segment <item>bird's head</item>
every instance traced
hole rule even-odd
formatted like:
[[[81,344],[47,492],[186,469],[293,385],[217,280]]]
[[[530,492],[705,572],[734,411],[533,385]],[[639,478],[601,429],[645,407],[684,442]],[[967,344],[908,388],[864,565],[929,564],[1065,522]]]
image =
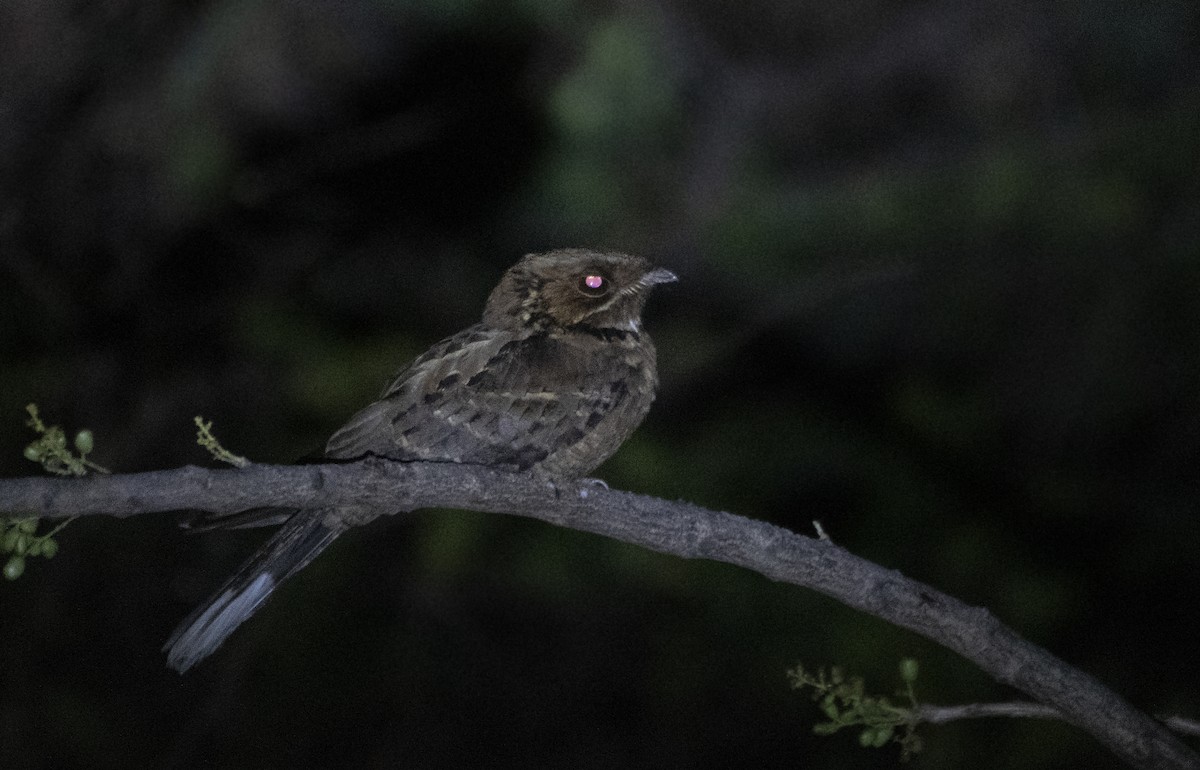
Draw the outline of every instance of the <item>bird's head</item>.
[[[561,249],[544,253],[527,255],[507,271],[489,298],[483,316],[484,323],[494,328],[541,331],[553,328],[586,327],[601,330],[639,331],[641,314],[649,289],[656,285],[677,280],[676,274],[662,268],[656,268],[643,258],[617,252],[600,252],[584,249]]]

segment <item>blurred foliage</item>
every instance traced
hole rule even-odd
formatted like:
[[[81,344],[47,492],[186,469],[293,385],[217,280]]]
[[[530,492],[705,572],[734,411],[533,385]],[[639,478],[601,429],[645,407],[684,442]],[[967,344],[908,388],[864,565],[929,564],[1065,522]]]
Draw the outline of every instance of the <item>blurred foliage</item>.
[[[898,694],[908,702],[906,706],[894,706],[887,696],[867,695],[863,678],[854,676],[848,677],[840,667],[822,668],[808,673],[800,663],[787,672],[793,689],[800,690],[811,688],[813,701],[818,702],[822,712],[829,721],[816,724],[813,728],[815,734],[823,736],[833,735],[844,728],[862,728],[858,733],[859,745],[864,748],[881,748],[894,742],[900,745],[900,761],[908,761],[921,752],[924,742],[915,732],[915,726],[920,720],[917,711],[919,706],[914,687],[919,671],[918,660],[907,658],[900,662],[899,668],[904,687]]]
[[[1026,636],[1104,680],[1147,710],[1200,714],[1192,635],[1179,617],[1194,601],[1199,539],[1200,391],[1200,68],[1193,3],[1053,3],[691,3],[411,2],[274,3],[261,0],[144,4],[8,0],[0,14],[0,474],[28,474],[20,408],[35,398],[62,423],[93,426],[96,462],[127,471],[199,462],[191,417],[215,419],[223,441],[254,460],[288,461],[311,451],[415,353],[477,319],[488,289],[521,253],[556,246],[606,246],[646,254],[683,278],[653,298],[646,321],[659,347],[662,392],[646,424],[598,474],[615,486],[717,506],[809,533],[816,518],[840,545],[992,610]],[[0,767],[479,765],[562,766],[893,766],[895,759],[806,734],[813,717],[789,694],[783,673],[795,659],[836,659],[876,681],[899,655],[920,657],[924,693],[941,703],[993,700],[1010,694],[943,649],[813,595],[723,565],[687,562],[523,520],[431,510],[352,533],[298,577],[217,656],[181,682],[157,652],[170,629],[264,537],[257,531],[186,537],[165,520],[84,520],[71,527],[53,564],[2,588],[0,612],[23,619],[0,635]],[[929,767],[1115,767],[1097,745],[1068,726],[1005,720],[940,727],[920,757]]]

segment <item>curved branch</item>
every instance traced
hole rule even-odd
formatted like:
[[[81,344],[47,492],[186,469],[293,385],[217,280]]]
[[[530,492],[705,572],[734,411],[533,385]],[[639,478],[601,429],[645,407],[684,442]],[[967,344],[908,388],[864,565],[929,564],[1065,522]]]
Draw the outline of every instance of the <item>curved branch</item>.
[[[400,463],[371,458],[357,463],[296,466],[254,465],[244,469],[208,470],[192,466],[166,471],[70,479],[40,477],[0,480],[0,510],[50,517],[90,514],[124,516],[183,509],[230,512],[261,506],[312,508],[351,505],[390,514],[437,506],[531,517],[573,529],[591,532],[680,557],[713,559],[751,569],[771,579],[804,586],[942,644],[970,660],[999,681],[1016,687],[1090,734],[1131,765],[1143,768],[1200,768],[1200,757],[1148,715],[1140,712],[1094,678],[1019,637],[984,608],[972,607],[931,587],[853,555],[829,541],[803,536],[770,524],[689,504],[601,488],[584,481],[555,485],[533,477],[482,467],[433,463]]]

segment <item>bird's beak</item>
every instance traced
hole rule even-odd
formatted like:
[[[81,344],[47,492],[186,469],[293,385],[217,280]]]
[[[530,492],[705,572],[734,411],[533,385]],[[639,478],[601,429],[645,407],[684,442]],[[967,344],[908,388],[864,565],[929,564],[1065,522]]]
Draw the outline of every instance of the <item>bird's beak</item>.
[[[654,285],[674,282],[678,280],[678,276],[671,271],[664,268],[656,268],[646,273],[642,278],[640,282],[645,285]]]

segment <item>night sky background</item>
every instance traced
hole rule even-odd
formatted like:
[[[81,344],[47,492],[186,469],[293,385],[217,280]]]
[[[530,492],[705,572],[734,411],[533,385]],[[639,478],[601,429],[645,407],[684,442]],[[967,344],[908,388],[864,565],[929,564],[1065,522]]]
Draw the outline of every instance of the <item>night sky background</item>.
[[[205,415],[228,448],[262,462],[288,462],[316,448],[406,360],[478,318],[488,290],[523,253],[568,245],[641,253],[681,276],[652,296],[645,323],[658,344],[662,390],[646,424],[597,474],[615,487],[720,508],[809,533],[816,518],[841,546],[995,613],[1022,635],[1099,678],[1146,711],[1200,717],[1200,663],[1194,630],[1200,570],[1200,10],[1191,2],[880,2],[334,0],[6,1],[0,4],[0,476],[31,475],[24,404],[37,401],[47,422],[95,431],[95,461],[120,472],[214,463],[194,442],[193,415]],[[840,664],[890,695],[900,657],[918,657],[922,699],[947,704],[1018,697],[945,649],[817,595],[727,565],[686,561],[529,520],[432,510],[406,520],[386,518],[342,538],[197,669],[180,678],[158,650],[174,626],[267,536],[261,531],[188,535],[168,513],[124,521],[88,516],[63,531],[54,560],[31,559],[20,580],[0,583],[0,768],[248,767],[895,768],[897,748],[859,749],[854,733],[814,737],[819,709],[788,687],[787,667]],[[914,768],[1117,768],[1091,737],[1057,722],[995,720],[921,729],[928,747]]]

